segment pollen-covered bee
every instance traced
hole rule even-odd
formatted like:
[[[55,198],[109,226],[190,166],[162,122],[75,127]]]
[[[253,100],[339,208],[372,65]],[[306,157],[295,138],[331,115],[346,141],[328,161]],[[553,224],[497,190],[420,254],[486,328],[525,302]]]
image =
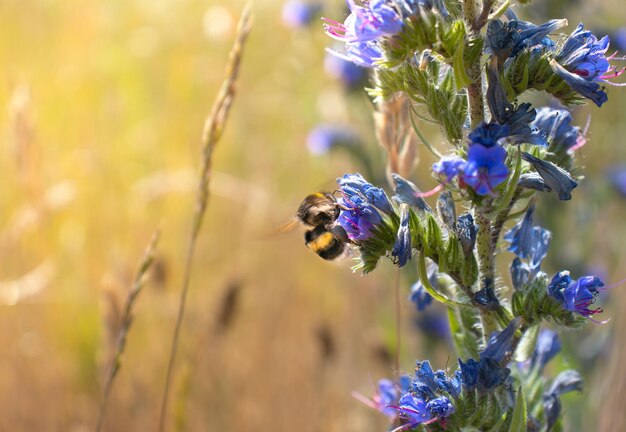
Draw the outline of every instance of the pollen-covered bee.
[[[342,208],[333,195],[329,193],[318,192],[308,195],[300,205],[295,217],[307,226],[313,228],[305,231],[305,242],[307,246],[325,260],[333,260],[343,255],[347,249],[347,245],[350,241],[345,230],[340,226],[335,224]]]

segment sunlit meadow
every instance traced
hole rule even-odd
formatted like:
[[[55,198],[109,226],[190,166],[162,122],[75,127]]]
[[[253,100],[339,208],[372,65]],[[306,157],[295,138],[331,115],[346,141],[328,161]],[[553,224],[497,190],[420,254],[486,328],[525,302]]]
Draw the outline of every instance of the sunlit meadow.
[[[142,255],[156,228],[162,233],[149,276],[133,310],[134,319],[107,409],[103,431],[157,430],[197,183],[203,126],[222,81],[244,1],[151,0],[105,1],[6,0],[0,3],[0,78],[0,166],[5,184],[0,190],[0,431],[94,431],[106,378],[115,350],[125,300]],[[281,0],[259,0],[252,6],[253,26],[243,57],[235,99],[225,132],[214,154],[209,203],[197,246],[187,306],[169,400],[166,431],[383,431],[387,420],[351,396],[352,391],[373,395],[377,379],[394,375],[398,324],[401,336],[399,368],[411,373],[415,360],[428,358],[439,367],[455,363],[448,341],[419,329],[420,313],[407,298],[416,276],[383,262],[375,274],[363,276],[350,270],[351,263],[326,263],[305,247],[301,230],[280,234],[278,228],[291,219],[306,193],[335,189],[335,177],[367,168],[344,152],[313,156],[306,146],[308,132],[320,123],[348,125],[379,161],[375,167],[384,183],[384,154],[376,142],[369,99],[363,91],[350,90],[324,70],[325,48],[331,45],[316,15],[310,27],[292,28],[283,23]],[[554,232],[551,253],[544,265],[550,275],[564,267],[577,274],[600,273],[610,284],[626,278],[625,214],[626,198],[610,184],[609,169],[626,162],[626,93],[613,89],[602,111],[591,105],[575,110],[576,124],[584,126],[591,115],[587,146],[580,151],[585,176],[570,203],[549,199],[536,216]],[[577,368],[585,378],[585,392],[564,396],[565,431],[626,431],[623,396],[626,386],[624,325],[625,285],[611,289],[603,303],[609,323],[563,333],[564,350],[551,369]],[[522,12],[541,21],[567,14],[570,32],[580,19],[598,34],[613,33],[626,23],[626,11],[619,1],[564,2],[536,0]],[[431,176],[432,156],[422,148],[412,180],[425,190],[435,186]],[[323,16],[344,16],[343,1],[326,0]],[[433,143],[443,140],[437,126],[423,126]],[[401,293],[399,310],[393,294],[397,283]]]

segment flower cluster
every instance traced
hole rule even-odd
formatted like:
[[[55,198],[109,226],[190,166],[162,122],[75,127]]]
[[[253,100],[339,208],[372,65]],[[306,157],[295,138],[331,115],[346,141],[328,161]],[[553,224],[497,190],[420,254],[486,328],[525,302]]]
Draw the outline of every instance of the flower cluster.
[[[404,101],[374,126],[389,159],[385,172],[366,171],[372,180],[386,178],[394,190],[389,195],[359,174],[347,174],[337,180],[340,196],[334,209],[339,214],[335,223],[345,230],[345,240],[359,263],[353,267],[369,274],[384,257],[402,269],[412,284],[410,298],[420,319],[425,318],[435,301],[445,305],[448,325],[439,333],[454,346],[459,367],[450,374],[443,370],[433,371],[428,361],[419,361],[413,377],[402,376],[398,381],[380,380],[375,397],[357,397],[390,418],[394,430],[521,430],[550,430],[560,421],[562,393],[583,388],[581,375],[574,371],[562,372],[547,386],[542,376],[547,363],[558,354],[561,344],[556,332],[541,327],[545,321],[559,327],[578,327],[602,312],[594,303],[605,286],[598,276],[583,276],[575,281],[566,270],[558,272],[551,280],[542,268],[555,264],[547,261],[552,233],[535,222],[541,218],[540,203],[549,192],[562,201],[570,200],[581,178],[577,151],[587,142],[585,129],[578,127],[566,106],[589,99],[600,107],[607,101],[606,85],[623,72],[611,64],[619,58],[608,53],[609,37],[598,38],[580,24],[569,36],[555,34],[568,25],[566,19],[551,19],[540,25],[518,19],[506,2],[493,12],[491,2],[481,12],[457,0],[348,0],[349,14],[342,23],[324,17],[325,32],[343,46],[331,55],[367,69],[373,78],[368,89],[376,104],[387,107],[400,97]],[[399,158],[412,167],[418,156],[388,143],[418,138],[436,158],[432,171],[437,184],[424,193],[416,183],[395,173]],[[349,148],[341,132],[324,129],[310,139],[312,149],[320,153],[339,146]],[[430,143],[421,130],[420,119],[437,123],[449,146],[447,152]],[[564,104],[563,108],[545,107],[522,101],[529,90],[545,91]],[[497,272],[497,260],[505,249],[514,255],[510,268],[512,290],[503,289],[506,283]],[[624,183],[621,169],[610,177],[615,183]]]

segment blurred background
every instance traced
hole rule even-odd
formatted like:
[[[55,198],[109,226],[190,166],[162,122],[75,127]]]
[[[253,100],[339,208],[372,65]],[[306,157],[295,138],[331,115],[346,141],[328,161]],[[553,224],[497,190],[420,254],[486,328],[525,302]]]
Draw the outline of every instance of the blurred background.
[[[1,431],[94,431],[105,376],[113,355],[122,308],[142,253],[156,227],[163,232],[151,278],[138,300],[120,372],[113,387],[104,431],[156,430],[181,283],[184,255],[193,212],[202,127],[221,82],[243,0],[222,0],[3,0],[0,4],[0,107],[0,172],[4,173],[0,196],[0,426]],[[329,264],[304,247],[301,230],[274,236],[275,230],[291,218],[306,193],[332,188],[335,177],[358,170],[384,185],[384,155],[375,142],[370,102],[363,89],[364,72],[327,57],[324,48],[333,44],[322,32],[319,16],[344,18],[344,2],[327,0],[308,15],[280,0],[258,0],[254,6],[254,25],[245,53],[232,115],[216,153],[210,203],[198,246],[171,396],[168,431],[383,431],[387,419],[352,398],[351,391],[373,395],[377,379],[392,376],[396,351],[395,288],[399,285],[401,334],[400,370],[411,372],[416,359],[430,359],[436,369],[455,364],[441,310],[434,306],[418,312],[408,298],[415,276],[410,270],[401,273],[387,262],[366,278],[350,271],[351,263]],[[578,152],[585,176],[570,203],[542,197],[540,221],[555,234],[545,271],[568,269],[575,275],[597,273],[610,284],[626,278],[626,225],[626,175],[621,163],[626,164],[626,93],[611,88],[608,102],[602,110],[589,106],[575,110],[576,123],[583,128],[590,115],[589,143]],[[551,371],[578,367],[587,381],[584,394],[565,396],[566,430],[626,430],[623,396],[626,386],[624,321],[625,287],[616,286],[603,299],[610,322],[563,335],[567,346]],[[626,52],[626,13],[620,1],[537,1],[519,14],[541,22],[566,16],[572,27],[582,18],[588,28],[612,36],[612,46]],[[431,156],[422,149],[413,180],[426,191],[435,185],[430,176]],[[423,130],[440,149],[445,150],[437,127],[424,123]],[[504,252],[500,260],[504,284],[509,282],[507,267],[513,257]]]

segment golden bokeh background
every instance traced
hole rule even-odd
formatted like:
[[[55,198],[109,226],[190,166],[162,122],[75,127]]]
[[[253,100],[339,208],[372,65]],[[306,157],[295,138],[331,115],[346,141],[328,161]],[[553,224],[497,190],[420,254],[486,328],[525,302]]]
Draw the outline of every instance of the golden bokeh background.
[[[115,346],[121,309],[141,255],[155,228],[162,233],[151,278],[139,298],[120,372],[113,389],[104,431],[156,431],[182,276],[183,262],[194,205],[202,126],[219,87],[243,2],[238,0],[3,0],[0,4],[0,170],[3,174],[0,204],[0,431],[94,431],[105,376]],[[269,235],[292,216],[304,194],[329,186],[337,176],[360,168],[343,153],[312,158],[304,144],[308,131],[319,122],[344,122],[357,129],[369,151],[383,157],[375,143],[369,103],[364,93],[346,91],[323,71],[324,49],[330,42],[316,22],[310,29],[293,30],[282,25],[280,0],[258,0],[253,7],[254,25],[246,50],[232,115],[216,152],[210,202],[198,245],[170,404],[168,431],[383,431],[386,420],[352,398],[351,390],[372,394],[376,380],[393,374],[396,329],[395,288],[401,290],[401,370],[411,371],[415,359],[430,358],[436,368],[455,365],[455,358],[446,342],[427,340],[413,325],[416,314],[407,298],[412,274],[401,274],[387,262],[367,278],[350,272],[350,263],[333,265],[322,261],[304,247],[300,232]],[[548,202],[542,218],[555,235],[547,271],[555,271],[566,265],[601,269],[610,283],[626,277],[623,221],[626,202],[608,187],[604,169],[626,159],[626,93],[615,88],[603,110],[588,106],[575,114],[579,125],[591,114],[590,143],[581,152],[586,176],[570,203]],[[610,291],[606,311],[612,322],[565,335],[568,345],[555,368],[579,367],[586,379],[586,393],[563,398],[568,430],[624,430],[623,390],[626,385],[624,319],[619,309],[626,301],[622,286]],[[626,12],[619,1],[593,1],[566,8],[571,23],[582,17],[590,27],[611,31],[626,23]],[[414,178],[428,189],[430,159],[424,150]],[[341,16],[341,1],[328,2],[327,15]],[[443,141],[436,128],[425,127],[434,143]],[[503,282],[510,257],[501,258]]]

